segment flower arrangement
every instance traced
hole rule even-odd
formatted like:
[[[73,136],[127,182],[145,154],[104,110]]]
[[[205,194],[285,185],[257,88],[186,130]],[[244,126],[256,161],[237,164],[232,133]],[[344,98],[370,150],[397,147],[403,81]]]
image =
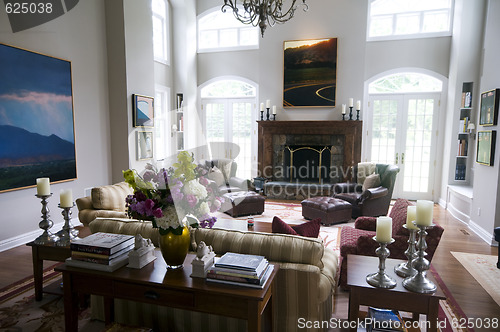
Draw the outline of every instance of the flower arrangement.
[[[217,220],[212,214],[220,209],[223,198],[216,194],[205,175],[207,171],[195,165],[193,155],[183,150],[177,155],[178,162],[173,164],[171,168],[157,170],[155,166],[148,163],[141,177],[135,170],[130,169],[123,172],[124,179],[134,190],[134,194],[126,197],[127,215],[132,218],[152,221],[153,227],[158,228],[161,235],[165,235],[169,232],[180,235],[184,226],[199,227],[212,227]]]

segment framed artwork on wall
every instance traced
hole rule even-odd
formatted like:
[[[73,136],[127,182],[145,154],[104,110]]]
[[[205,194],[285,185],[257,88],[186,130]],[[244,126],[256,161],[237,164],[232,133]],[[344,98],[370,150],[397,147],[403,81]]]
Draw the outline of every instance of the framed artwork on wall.
[[[147,127],[151,128],[154,127],[154,98],[152,97],[135,94],[132,95],[133,101],[133,114],[134,124],[133,122],[134,127]]]
[[[51,183],[76,180],[77,174],[71,62],[66,60],[0,43],[0,185],[0,192],[32,187],[36,186],[36,178],[48,177]]]
[[[477,148],[477,152],[476,161],[477,163],[489,166],[493,166],[495,149],[496,135],[496,131],[478,131]]]
[[[479,124],[485,126],[497,125],[500,94],[500,89],[494,89],[489,91],[481,93],[480,114]]]
[[[300,107],[335,107],[336,103],[336,80],[337,58],[337,38],[327,38],[323,39],[284,41],[284,74],[283,97],[283,107],[287,108]]]
[[[153,157],[153,132],[151,131],[137,131],[136,133],[137,149],[136,148],[137,154],[137,160],[145,160],[152,159]]]

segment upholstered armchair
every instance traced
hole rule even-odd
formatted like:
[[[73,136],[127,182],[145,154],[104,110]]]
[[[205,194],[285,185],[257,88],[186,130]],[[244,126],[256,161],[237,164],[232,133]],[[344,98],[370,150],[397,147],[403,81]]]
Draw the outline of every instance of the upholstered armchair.
[[[339,284],[342,289],[347,289],[347,255],[351,254],[371,256],[376,256],[375,251],[380,245],[372,239],[376,232],[376,217],[358,217],[355,222],[355,227],[342,227],[340,237],[340,275]],[[405,253],[408,247],[409,232],[402,226],[406,223],[407,207],[414,204],[404,199],[397,199],[389,215],[392,219],[392,236],[395,241],[387,247],[390,251],[390,258],[407,260]],[[426,250],[427,255],[426,257],[430,262],[440,241],[444,229],[441,226],[437,225],[427,230],[428,234],[426,240],[428,247]]]
[[[360,216],[378,216],[387,215],[396,179],[396,176],[399,171],[399,167],[395,165],[383,164],[375,164],[375,174],[379,176],[379,181],[375,187],[369,187],[364,188],[363,183],[358,183],[358,165],[354,166],[353,178],[353,182],[342,183],[338,183],[333,186],[333,197],[338,198],[351,203],[352,207],[352,217],[356,218]]]
[[[250,180],[240,178],[236,176],[237,164],[234,160],[222,158],[221,159],[203,160],[199,162],[199,166],[204,168],[208,172],[207,175],[208,179],[213,182],[213,184],[217,189],[220,195],[230,192],[248,191],[250,186]]]

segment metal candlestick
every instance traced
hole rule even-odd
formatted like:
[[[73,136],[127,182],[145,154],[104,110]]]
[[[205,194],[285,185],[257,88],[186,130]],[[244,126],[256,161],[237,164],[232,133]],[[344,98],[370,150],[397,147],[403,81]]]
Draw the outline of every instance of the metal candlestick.
[[[261,115],[261,121],[263,121],[263,115],[264,111],[262,110],[260,111]]]
[[[267,110],[266,116],[266,120],[269,120],[270,118],[270,108],[266,108]]]
[[[48,202],[48,198],[52,196],[52,194],[48,195],[37,195],[35,196],[41,199],[42,207],[41,214],[42,212],[42,219],[39,224],[39,227],[45,231],[37,238],[34,241],[35,244],[40,245],[50,244],[55,242],[59,240],[58,236],[50,233],[49,230],[53,225],[53,222],[49,218],[49,214],[50,210],[47,206]]]
[[[359,120],[359,116],[360,110],[356,110],[357,114],[356,120],[360,121]]]
[[[425,239],[427,234],[426,229],[431,228],[435,226],[434,224],[427,226],[420,225],[414,222],[419,229],[419,239],[417,245],[418,250],[417,257],[413,260],[412,265],[417,271],[417,274],[414,275],[403,280],[403,286],[408,290],[420,293],[434,293],[437,289],[436,285],[429,280],[426,276],[426,272],[429,268],[430,264],[428,260],[424,257],[428,254],[424,251],[427,249],[427,244]]]
[[[416,250],[416,234],[417,230],[407,227],[407,225],[402,225],[409,231],[408,248],[405,252],[408,261],[400,264],[394,268],[395,273],[399,276],[405,278],[415,275],[417,272],[417,270],[413,268],[412,264],[413,260],[417,257]]]
[[[58,207],[62,209],[61,215],[62,214],[65,221],[62,230],[61,230],[55,234],[59,237],[59,241],[56,242],[57,246],[69,246],[71,241],[72,240],[78,237],[78,230],[74,229],[70,222],[72,213],[71,209],[75,206],[74,202],[71,207],[61,207],[59,203]]]
[[[342,120],[345,121],[345,115],[343,112],[342,116]]]
[[[353,112],[352,114],[353,110],[353,107],[351,106],[349,107],[350,111],[349,116],[349,120],[353,120]]]
[[[393,239],[389,242],[381,242],[377,241],[376,236],[372,238],[379,243],[380,247],[376,249],[376,253],[379,258],[379,271],[375,273],[370,274],[366,276],[366,281],[371,285],[375,287],[382,288],[394,288],[398,282],[392,278],[385,273],[385,259],[389,256],[390,252],[386,245],[393,243],[395,240]]]
[[[276,114],[273,114],[273,121],[277,120],[276,119]]]

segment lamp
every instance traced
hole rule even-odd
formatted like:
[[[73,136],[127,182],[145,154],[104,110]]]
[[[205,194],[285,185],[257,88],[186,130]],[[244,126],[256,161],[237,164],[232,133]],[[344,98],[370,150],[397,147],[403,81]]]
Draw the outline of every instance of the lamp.
[[[289,9],[283,12],[283,0],[240,0],[245,13],[239,13],[238,0],[224,0],[224,4],[221,9],[224,14],[228,7],[232,10],[235,17],[237,19],[244,24],[251,24],[254,26],[260,26],[262,37],[264,36],[264,32],[268,23],[271,27],[278,23],[284,23],[292,18],[297,7],[295,4],[297,0],[291,0],[292,2]],[[309,10],[305,0],[302,0],[304,7],[304,11]]]
[[[469,130],[469,135],[473,137],[475,140],[475,136],[474,132],[475,128],[475,124],[473,123],[469,123],[467,127],[468,132]]]

